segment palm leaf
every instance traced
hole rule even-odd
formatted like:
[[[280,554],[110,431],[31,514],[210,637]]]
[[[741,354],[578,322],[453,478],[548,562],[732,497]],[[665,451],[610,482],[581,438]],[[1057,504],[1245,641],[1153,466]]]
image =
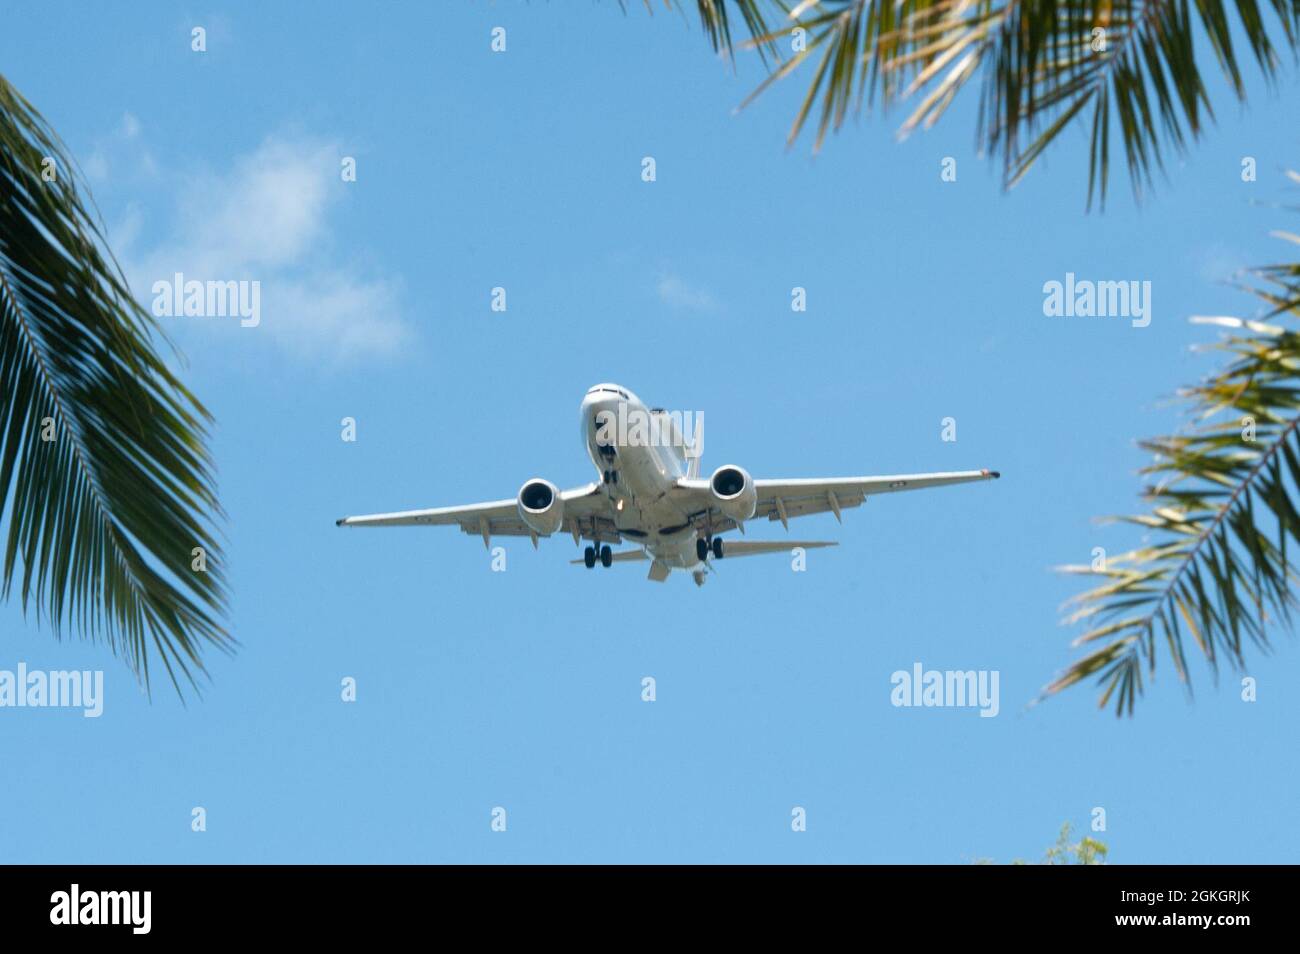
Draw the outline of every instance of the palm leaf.
[[[17,592],[23,608],[60,635],[70,627],[83,639],[106,642],[148,687],[152,661],[160,661],[178,692],[204,670],[200,654],[205,643],[229,650],[234,643],[221,624],[227,598],[214,523],[220,516],[206,438],[210,415],[169,369],[153,345],[157,323],[133,299],[78,188],[65,148],[30,103],[0,76],[0,424],[0,481],[6,525],[3,596]],[[195,547],[206,553],[206,573],[191,569]]]
[[[696,0],[697,13],[702,27],[714,50],[729,58],[733,56],[735,44],[732,34],[732,19],[727,0]],[[780,0],[730,0],[751,38],[758,37],[769,32],[765,11],[774,8],[783,14],[787,6]],[[765,63],[770,55],[778,55],[772,43],[758,43],[756,48]],[[680,10],[680,0],[663,0],[664,8]],[[648,12],[653,13],[655,6],[653,0],[642,0]],[[619,6],[626,10],[627,0],[619,0]]]
[[[794,27],[806,30],[806,48],[775,67],[741,106],[811,61],[816,64],[789,134],[792,143],[817,113],[814,149],[851,114],[878,102],[884,108],[916,96],[919,103],[900,128],[900,136],[935,123],[970,79],[982,79],[978,136],[982,149],[1001,156],[1006,187],[1012,187],[1076,118],[1089,123],[1089,202],[1106,198],[1112,142],[1120,145],[1136,193],[1152,182],[1170,148],[1181,152],[1213,119],[1203,68],[1194,55],[1198,38],[1204,37],[1233,93],[1244,101],[1247,90],[1232,37],[1234,14],[1256,67],[1270,84],[1276,79],[1282,46],[1296,54],[1300,32],[1300,0],[1267,0],[1268,17],[1257,0],[1196,0],[1194,7],[1184,0],[804,0],[793,6],[783,0],[741,0],[736,4],[751,35],[745,44],[779,56]],[[732,42],[725,0],[699,0],[701,21],[714,47],[730,51]]]
[[[1117,125],[1135,193],[1151,183],[1169,150],[1182,151],[1213,119],[1204,72],[1195,55],[1198,37],[1205,37],[1233,93],[1243,101],[1247,93],[1230,24],[1234,10],[1255,64],[1268,82],[1275,79],[1279,63],[1278,43],[1296,51],[1300,0],[1267,0],[1276,21],[1265,21],[1256,0],[1196,0],[1194,7],[1185,0],[1087,0],[1068,4],[1055,0],[1017,0],[1005,7],[983,101],[981,138],[985,147],[1002,153],[1008,184],[1014,184],[1067,125],[1058,119],[1091,111],[1089,203],[1095,196],[1104,201],[1109,161],[1109,128]]]
[[[1132,713],[1137,696],[1143,692],[1143,671],[1154,677],[1158,655],[1166,651],[1181,683],[1190,687],[1184,642],[1189,636],[1216,674],[1223,665],[1243,670],[1248,646],[1267,651],[1270,629],[1287,624],[1296,605],[1297,551],[1300,546],[1300,328],[1300,263],[1256,268],[1242,285],[1264,303],[1257,318],[1212,317],[1193,320],[1225,329],[1226,338],[1212,347],[1228,355],[1226,367],[1183,394],[1194,420],[1186,431],[1141,442],[1155,457],[1143,471],[1153,482],[1144,492],[1150,511],[1117,519],[1145,528],[1149,539],[1143,547],[1105,561],[1104,566],[1067,566],[1059,569],[1098,580],[1097,585],[1066,603],[1066,623],[1084,623],[1088,628],[1073,643],[1089,650],[1043,690],[1048,696],[1096,675],[1103,690],[1099,704],[1114,702],[1116,714]]]

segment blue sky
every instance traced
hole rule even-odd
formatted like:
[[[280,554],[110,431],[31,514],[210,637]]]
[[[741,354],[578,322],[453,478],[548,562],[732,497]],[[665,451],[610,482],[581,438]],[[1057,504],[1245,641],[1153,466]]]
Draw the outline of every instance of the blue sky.
[[[1,609],[0,668],[104,669],[107,695],[101,719],[58,710],[0,710],[0,758],[12,779],[0,796],[0,859],[9,862],[957,862],[1039,856],[1065,820],[1080,828],[1102,806],[1113,862],[1286,862],[1297,858],[1296,642],[1284,635],[1271,658],[1250,657],[1259,701],[1241,702],[1238,675],[1197,668],[1191,704],[1165,664],[1131,721],[1097,710],[1092,686],[1025,708],[1072,656],[1056,607],[1077,588],[1049,567],[1127,548],[1138,538],[1092,518],[1135,507],[1143,456],[1133,441],[1178,424],[1169,395],[1213,366],[1188,348],[1214,339],[1188,315],[1248,313],[1254,304],[1222,283],[1233,269],[1282,255],[1268,230],[1296,228],[1282,171],[1300,164],[1294,97],[1252,80],[1248,110],[1213,90],[1220,122],[1140,207],[1120,176],[1105,214],[1085,214],[1086,136],[1076,129],[1010,194],[974,148],[973,88],[934,131],[895,143],[899,115],[851,122],[819,155],[783,144],[803,78],[732,114],[761,73],[746,59],[735,75],[712,55],[694,20],[604,4],[386,4],[384,17],[348,5],[104,6],[16,2],[0,41],[0,69],[49,118],[81,165],[134,289],[183,269],[263,282],[262,325],[168,319],[192,385],[213,412],[238,655],[211,658],[205,697],[184,706],[161,684],[150,703],[105,647],[51,639],[12,604]],[[768,478],[998,467],[1000,483],[878,498],[844,516],[800,520],[791,536],[841,540],[795,574],[783,556],[727,564],[700,590],[683,576],[655,586],[638,567],[586,573],[570,540],[507,541],[508,571],[494,574],[481,541],[452,530],[339,531],[339,515],[507,498],[531,475],[572,487],[593,477],[578,440],[577,407],[587,386],[618,380],[654,403],[707,415],[706,469],[730,461]],[[1001,713],[892,707],[890,673],[914,665],[1000,672]],[[1152,281],[1152,323],[1044,317],[1042,285],[1071,271],[1084,278]],[[1259,181],[1241,182],[1241,157],[1257,158]],[[790,311],[792,287],[807,288],[808,312]],[[507,288],[507,312],[489,310],[492,287]],[[341,157],[356,157],[357,182],[340,180]],[[807,809],[807,832],[791,832],[791,807]],[[189,49],[193,26],[207,29],[207,53]],[[490,51],[492,27],[506,27],[507,52]],[[340,702],[342,678],[357,679],[358,701]],[[507,808],[508,831],[489,830],[494,806]],[[657,679],[657,702],[640,701],[642,677]],[[192,807],[207,809],[207,831],[190,831]],[[341,418],[356,418],[357,442],[340,440]],[[657,182],[641,181],[642,157],[656,158]],[[945,156],[957,159],[957,182],[939,180]],[[751,527],[750,538],[780,538],[776,525]],[[941,419],[952,416],[958,440],[941,441]]]

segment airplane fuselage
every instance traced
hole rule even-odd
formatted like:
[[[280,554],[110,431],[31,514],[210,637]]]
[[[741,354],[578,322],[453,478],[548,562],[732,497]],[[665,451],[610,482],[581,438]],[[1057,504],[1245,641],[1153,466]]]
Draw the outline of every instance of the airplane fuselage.
[[[685,514],[669,495],[670,488],[687,473],[693,450],[677,425],[677,418],[658,409],[648,408],[632,391],[615,384],[600,384],[588,391],[581,405],[581,427],[588,454],[600,477],[602,488],[610,500],[616,526],[624,538],[643,546],[651,555],[669,567],[687,569],[700,566],[695,542],[698,535]]]

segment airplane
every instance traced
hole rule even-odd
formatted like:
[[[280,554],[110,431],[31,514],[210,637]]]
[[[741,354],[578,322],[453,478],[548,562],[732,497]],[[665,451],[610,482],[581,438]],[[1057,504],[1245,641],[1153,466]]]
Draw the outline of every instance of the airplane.
[[[341,518],[336,525],[358,527],[459,525],[464,533],[480,535],[489,549],[492,536],[529,536],[535,549],[539,538],[561,532],[571,534],[576,545],[590,541],[580,562],[589,568],[625,562],[650,561],[648,579],[663,583],[674,569],[689,572],[700,586],[718,559],[838,545],[829,541],[773,541],[723,540],[720,534],[737,529],[743,536],[747,520],[779,520],[787,531],[790,518],[831,511],[840,523],[842,511],[860,505],[872,495],[1000,478],[1000,473],[988,469],[945,473],[830,478],[756,479],[734,463],[719,467],[707,478],[699,477],[703,445],[703,416],[698,414],[689,442],[683,432],[685,421],[680,413],[647,407],[633,392],[615,383],[592,386],[581,403],[580,420],[586,450],[601,479],[567,491],[540,477],[527,480],[514,498],[468,505]],[[637,546],[615,553],[611,547],[627,541]]]

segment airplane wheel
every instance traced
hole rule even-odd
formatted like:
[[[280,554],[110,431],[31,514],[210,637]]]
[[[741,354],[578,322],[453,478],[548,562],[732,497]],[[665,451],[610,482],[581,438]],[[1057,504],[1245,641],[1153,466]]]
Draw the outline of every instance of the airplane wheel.
[[[611,567],[613,560],[613,556],[611,548],[609,545],[604,545],[600,551],[600,560],[603,567]]]
[[[709,546],[707,541],[703,538],[697,538],[696,545],[697,558],[702,562],[706,560],[709,554]]]
[[[723,542],[722,538],[715,538],[712,542],[712,553],[716,559],[722,559],[724,555]]]
[[[589,546],[584,549],[584,563],[587,568],[594,568],[596,561],[596,552],[594,548]]]

